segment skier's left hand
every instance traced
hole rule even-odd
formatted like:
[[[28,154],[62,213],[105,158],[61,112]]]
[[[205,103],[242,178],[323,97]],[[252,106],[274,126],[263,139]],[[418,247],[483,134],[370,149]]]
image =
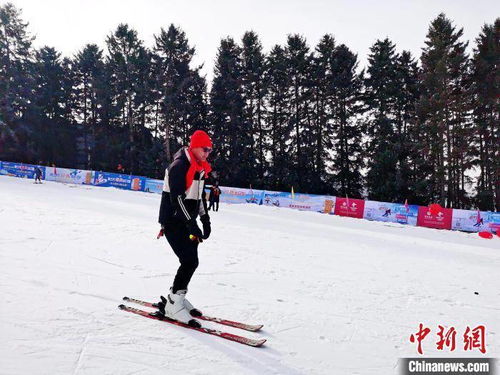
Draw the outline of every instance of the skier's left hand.
[[[208,215],[204,215],[200,217],[203,227],[203,239],[208,239],[210,235],[211,231],[211,225],[210,220]]]

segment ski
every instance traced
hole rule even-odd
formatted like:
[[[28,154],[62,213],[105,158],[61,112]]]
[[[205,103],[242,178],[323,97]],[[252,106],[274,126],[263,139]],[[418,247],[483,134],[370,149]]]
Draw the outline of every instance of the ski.
[[[122,304],[117,306],[122,310],[148,318],[161,321],[182,327],[198,331],[204,333],[216,336],[232,341],[240,343],[246,345],[254,347],[260,347],[268,340],[264,339],[253,339],[236,335],[229,333],[213,329],[201,327],[201,328],[192,327],[187,324],[183,323],[153,314],[149,312],[131,307]]]
[[[224,325],[233,327],[253,332],[259,331],[264,325],[253,325],[219,318],[202,315],[203,316],[196,316],[193,318],[208,321],[218,323]],[[158,304],[127,297],[123,297],[123,300],[126,301],[148,307],[153,308],[158,308]]]

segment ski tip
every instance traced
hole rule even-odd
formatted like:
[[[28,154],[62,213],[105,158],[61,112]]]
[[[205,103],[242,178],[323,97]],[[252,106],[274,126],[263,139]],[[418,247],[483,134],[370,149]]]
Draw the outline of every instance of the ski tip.
[[[259,347],[260,347],[264,345],[265,342],[266,344],[267,340],[268,339],[263,339],[256,341],[255,345],[252,346]]]
[[[254,327],[253,331],[256,331],[254,332],[261,330],[263,327],[263,325],[258,325]]]
[[[122,298],[124,301],[129,301],[130,298],[126,296]]]
[[[123,304],[121,304],[117,307],[120,309],[122,309],[122,310],[126,308],[127,307]]]

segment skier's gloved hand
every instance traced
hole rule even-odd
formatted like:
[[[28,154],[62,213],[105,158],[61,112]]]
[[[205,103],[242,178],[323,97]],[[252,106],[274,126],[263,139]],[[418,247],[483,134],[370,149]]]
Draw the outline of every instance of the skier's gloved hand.
[[[187,226],[189,234],[196,237],[201,239],[203,238],[203,234],[201,230],[197,224],[195,219],[192,219],[187,222]]]
[[[203,225],[203,239],[208,239],[211,233],[211,226],[210,219],[208,215],[204,215],[200,217],[200,219]]]
[[[164,235],[165,231],[164,227],[162,225],[161,228],[157,236],[157,239],[161,239],[159,238],[162,237]]]

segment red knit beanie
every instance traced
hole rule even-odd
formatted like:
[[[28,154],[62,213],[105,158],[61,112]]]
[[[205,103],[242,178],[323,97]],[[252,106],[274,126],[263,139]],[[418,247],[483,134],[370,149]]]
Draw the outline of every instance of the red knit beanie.
[[[193,134],[190,139],[190,143],[189,148],[204,147],[212,147],[212,142],[210,138],[207,133],[201,130],[196,130]]]

